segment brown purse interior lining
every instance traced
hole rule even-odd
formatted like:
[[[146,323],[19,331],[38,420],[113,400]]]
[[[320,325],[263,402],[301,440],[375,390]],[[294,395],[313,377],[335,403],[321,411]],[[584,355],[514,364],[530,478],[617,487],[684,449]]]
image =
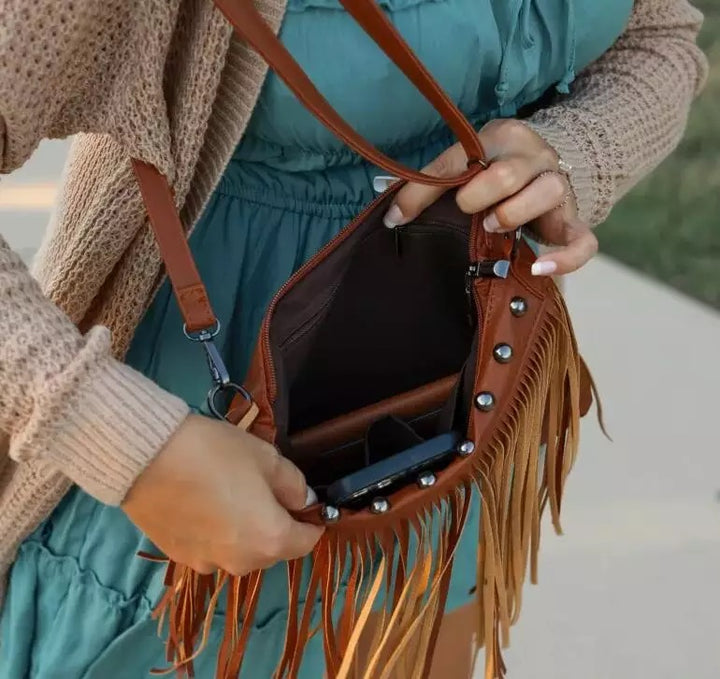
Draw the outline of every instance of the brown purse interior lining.
[[[424,389],[460,372],[468,357],[476,328],[465,289],[469,228],[454,220],[439,220],[435,215],[391,231],[382,225],[382,205],[286,293],[278,303],[270,325],[271,346],[278,387],[275,409],[279,446],[307,472],[325,457],[316,446],[296,448],[291,444],[308,438],[308,430],[328,428],[378,403],[394,399],[400,406],[406,393]],[[416,413],[399,407],[397,412],[424,422],[424,435],[434,435],[433,424],[443,403],[433,403],[430,410],[419,402]],[[334,476],[338,473],[339,457],[354,458],[336,435],[332,441]],[[345,443],[358,448],[357,431],[351,430]],[[447,398],[452,390],[452,381],[447,388]]]

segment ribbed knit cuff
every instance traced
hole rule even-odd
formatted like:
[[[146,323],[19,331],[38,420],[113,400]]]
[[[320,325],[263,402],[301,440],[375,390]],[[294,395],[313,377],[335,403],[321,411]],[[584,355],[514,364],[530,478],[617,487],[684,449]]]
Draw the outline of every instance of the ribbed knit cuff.
[[[574,194],[580,218],[592,224],[596,209],[597,198],[592,171],[592,164],[581,150],[582,146],[572,134],[555,125],[530,119],[523,122],[534,131],[548,144],[554,149],[560,158],[572,167],[569,177],[570,184]]]
[[[165,391],[138,372],[111,357],[109,351],[109,334],[105,329],[95,328],[86,337],[87,343],[76,359],[60,374],[48,382],[47,387],[38,397],[34,415],[21,432],[12,438],[10,454],[16,461],[32,455],[41,455],[52,461],[63,473],[87,492],[106,504],[119,505],[137,477],[161,449],[187,416],[189,408],[182,400]]]

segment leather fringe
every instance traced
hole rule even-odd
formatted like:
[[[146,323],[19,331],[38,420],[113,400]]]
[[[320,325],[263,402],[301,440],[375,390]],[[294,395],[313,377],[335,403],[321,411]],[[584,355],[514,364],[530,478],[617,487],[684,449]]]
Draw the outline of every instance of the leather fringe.
[[[475,477],[482,499],[483,507],[477,565],[477,583],[484,583],[479,591],[482,617],[479,623],[480,637],[486,649],[485,679],[500,679],[506,675],[501,650],[509,644],[509,629],[519,618],[522,601],[522,592],[529,568],[531,582],[537,583],[541,517],[548,504],[555,532],[562,534],[560,515],[564,486],[577,454],[580,420],[580,357],[565,305],[560,293],[554,290],[553,308],[545,317],[532,347],[512,404],[507,408],[490,444],[480,451],[475,463]]]
[[[561,503],[565,482],[576,456],[579,430],[580,358],[563,299],[555,290],[553,303],[530,347],[520,383],[487,445],[477,452],[467,477],[452,492],[412,519],[380,534],[357,535],[354,540],[342,539],[331,531],[326,532],[309,559],[288,562],[289,608],[284,649],[274,679],[294,679],[298,674],[305,647],[313,634],[322,634],[328,679],[426,679],[445,605],[455,551],[466,522],[474,486],[481,495],[482,504],[477,565],[479,608],[478,635],[486,650],[485,679],[501,679],[506,675],[501,651],[509,642],[509,630],[520,614],[523,586],[529,571],[532,583],[537,581],[541,515],[548,505],[554,528],[560,534]],[[239,675],[260,592],[262,572],[238,578],[223,572],[204,577],[170,562],[165,580],[169,590],[154,613],[168,628],[167,657],[172,670],[193,677],[192,661],[206,644],[212,616],[222,590],[227,589],[227,612],[217,668],[217,679],[234,679]],[[321,619],[318,627],[311,626],[318,604]]]

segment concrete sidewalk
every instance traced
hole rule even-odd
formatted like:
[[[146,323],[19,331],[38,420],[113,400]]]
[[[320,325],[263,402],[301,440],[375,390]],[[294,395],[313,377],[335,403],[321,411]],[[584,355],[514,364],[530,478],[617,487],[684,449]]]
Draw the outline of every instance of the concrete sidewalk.
[[[720,673],[720,449],[717,424],[720,419],[720,315],[609,260],[600,257],[567,281],[567,296],[579,343],[600,390],[612,443],[605,440],[592,416],[584,422],[580,457],[569,482],[564,511],[564,537],[556,538],[546,523],[541,559],[540,587],[528,587],[523,613],[506,657],[512,679],[717,679]]]
[[[541,559],[540,587],[527,587],[523,613],[506,656],[510,679],[713,679],[720,677],[720,451],[717,426],[720,421],[720,315],[601,257],[567,281],[567,296],[582,351],[599,385],[613,444],[605,440],[592,416],[585,421],[580,458],[570,481],[564,509],[566,537],[556,538],[546,523]],[[62,143],[45,144],[23,172],[0,184],[0,232],[30,257],[47,221],[47,208],[66,148]]]

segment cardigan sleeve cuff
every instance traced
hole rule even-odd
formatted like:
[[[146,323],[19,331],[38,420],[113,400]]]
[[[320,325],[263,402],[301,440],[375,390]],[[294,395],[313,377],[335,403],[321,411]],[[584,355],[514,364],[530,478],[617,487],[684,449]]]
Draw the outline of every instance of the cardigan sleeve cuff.
[[[523,122],[535,132],[549,145],[554,149],[560,158],[572,167],[568,177],[577,205],[579,217],[583,220],[593,225],[598,224],[597,193],[592,169],[593,165],[581,149],[586,145],[572,133],[553,123],[531,119]]]
[[[87,334],[85,346],[63,372],[49,379],[36,397],[32,416],[22,429],[12,437],[10,451],[11,457],[18,461],[39,455],[47,458],[75,483],[99,500],[109,505],[119,505],[138,476],[158,453],[188,415],[189,407],[180,399],[164,390],[135,370],[111,357],[109,332],[103,328],[95,328]]]

